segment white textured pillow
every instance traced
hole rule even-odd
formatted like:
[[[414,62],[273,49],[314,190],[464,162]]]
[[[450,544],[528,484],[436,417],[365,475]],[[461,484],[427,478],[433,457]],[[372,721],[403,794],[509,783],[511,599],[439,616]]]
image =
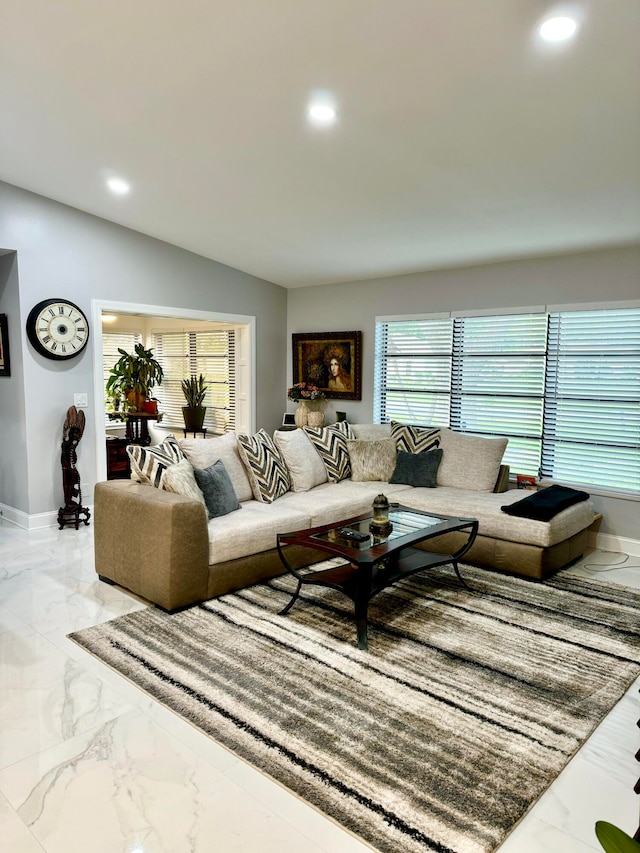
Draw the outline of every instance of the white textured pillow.
[[[292,484],[292,492],[305,492],[318,485],[327,482],[327,472],[323,462],[304,430],[298,429],[288,431],[276,430],[274,434],[274,440],[287,466]]]
[[[192,465],[186,458],[180,462],[167,467],[164,473],[163,484],[164,490],[175,493],[181,494],[205,504],[204,496],[196,482]]]
[[[508,443],[508,438],[487,438],[458,433],[444,427],[440,433],[440,447],[443,452],[442,459],[437,472],[437,485],[477,491],[493,491],[497,480],[501,462]]]
[[[239,501],[247,501],[253,499],[253,494],[251,484],[239,454],[237,438],[236,433],[230,432],[211,439],[181,439],[179,445],[182,451],[194,468],[206,469],[219,460],[223,462]]]
[[[396,467],[397,455],[395,439],[388,438],[380,440],[347,440],[347,446],[350,458],[351,470],[351,479],[358,482],[369,481],[389,481]]]

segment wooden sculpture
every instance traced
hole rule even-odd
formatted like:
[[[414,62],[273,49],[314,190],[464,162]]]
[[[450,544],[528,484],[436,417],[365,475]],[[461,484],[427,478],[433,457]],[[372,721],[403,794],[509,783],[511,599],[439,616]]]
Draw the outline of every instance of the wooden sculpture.
[[[85,428],[85,416],[82,410],[77,410],[75,406],[71,406],[67,411],[64,423],[61,450],[61,458],[65,506],[59,509],[57,520],[60,529],[69,524],[74,524],[77,531],[81,518],[85,525],[89,525],[90,513],[89,509],[82,506],[82,498],[80,480],[80,475],[76,467],[77,457],[77,446],[81,439]]]

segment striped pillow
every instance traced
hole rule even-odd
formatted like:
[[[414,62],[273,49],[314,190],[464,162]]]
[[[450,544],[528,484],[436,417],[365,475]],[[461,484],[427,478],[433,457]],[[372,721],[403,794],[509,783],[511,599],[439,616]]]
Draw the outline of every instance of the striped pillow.
[[[328,481],[333,482],[338,482],[351,476],[351,470],[350,459],[347,444],[347,439],[354,439],[355,436],[348,422],[344,421],[325,427],[304,427],[305,432],[320,455],[327,471]]]
[[[286,493],[290,488],[291,484],[288,470],[285,462],[278,448],[272,438],[264,429],[260,429],[255,435],[237,435],[238,449],[242,460],[245,465],[255,499],[264,503],[271,503]]]
[[[391,421],[391,436],[396,442],[396,447],[398,451],[402,451],[410,453],[419,453],[436,449],[440,446],[440,428],[412,426]]]
[[[130,459],[132,472],[132,479],[137,479],[143,483],[148,483],[158,488],[164,488],[164,475],[168,466],[178,463],[186,458],[182,452],[174,436],[168,435],[159,445],[151,446],[130,445],[125,448]]]

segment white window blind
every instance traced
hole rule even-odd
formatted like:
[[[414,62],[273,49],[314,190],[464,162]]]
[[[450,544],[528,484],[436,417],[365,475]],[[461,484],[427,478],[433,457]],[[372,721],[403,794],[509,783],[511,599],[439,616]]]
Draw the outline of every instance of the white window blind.
[[[182,380],[194,376],[204,375],[208,387],[203,405],[207,408],[204,424],[212,432],[220,434],[235,429],[235,334],[233,330],[216,330],[185,332],[157,332],[152,335],[152,346],[155,357],[163,367],[164,377],[162,384],[156,387],[154,393],[158,399],[160,409],[164,414],[163,425],[180,427],[184,424],[182,409],[186,404],[181,385]]]
[[[545,395],[544,442],[541,470],[544,475],[571,482],[586,483],[631,491],[640,491],[640,308],[555,313],[550,315],[548,364]]]
[[[417,424],[446,426],[475,434],[502,435],[510,438],[504,461],[517,473],[538,474],[567,482],[640,492],[640,309],[623,309],[389,321],[376,324],[376,415],[382,423],[393,419]]]

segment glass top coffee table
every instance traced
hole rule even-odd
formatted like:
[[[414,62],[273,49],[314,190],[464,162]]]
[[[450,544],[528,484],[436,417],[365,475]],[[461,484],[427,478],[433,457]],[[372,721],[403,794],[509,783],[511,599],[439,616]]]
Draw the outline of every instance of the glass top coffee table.
[[[340,590],[354,602],[358,645],[362,650],[367,648],[368,603],[377,593],[401,579],[429,567],[435,567],[451,563],[461,583],[466,586],[458,567],[458,560],[467,553],[477,536],[478,520],[471,518],[461,518],[422,512],[398,505],[388,515],[393,528],[386,536],[370,532],[371,512],[340,522],[278,535],[277,546],[283,565],[297,580],[297,587],[290,601],[280,614],[286,615],[299,596],[302,584],[313,584],[327,586]],[[283,550],[283,545],[299,545],[345,558],[348,562],[339,566],[302,572],[289,564]],[[452,554],[437,554],[415,546],[430,539],[453,531],[468,532],[468,538],[462,547]]]

